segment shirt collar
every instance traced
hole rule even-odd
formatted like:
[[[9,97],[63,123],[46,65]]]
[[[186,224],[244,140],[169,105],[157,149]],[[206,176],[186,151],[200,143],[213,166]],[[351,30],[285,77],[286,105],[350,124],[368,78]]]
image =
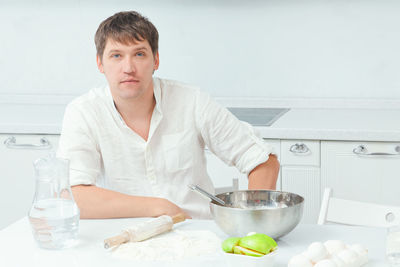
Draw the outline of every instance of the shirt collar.
[[[107,102],[111,107],[113,112],[120,120],[123,124],[125,124],[124,119],[123,121],[122,117],[118,111],[115,105],[111,92],[109,85],[107,85],[105,92],[106,97],[107,101]]]
[[[155,100],[156,102],[155,108],[162,116],[161,101],[161,88],[160,79],[155,77],[153,77],[153,88]]]

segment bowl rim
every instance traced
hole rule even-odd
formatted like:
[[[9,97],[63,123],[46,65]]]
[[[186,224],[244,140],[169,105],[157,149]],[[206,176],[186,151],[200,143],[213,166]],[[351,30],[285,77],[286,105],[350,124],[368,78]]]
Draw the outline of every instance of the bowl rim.
[[[280,211],[280,209],[286,209],[298,206],[299,205],[303,205],[305,200],[304,197],[296,193],[285,191],[274,190],[260,189],[250,189],[252,190],[246,189],[248,190],[240,190],[224,192],[225,193],[214,194],[214,196],[217,196],[231,193],[236,192],[240,192],[257,191],[276,192],[283,193],[287,193],[296,195],[300,197],[302,201],[291,206],[283,207],[279,208]],[[215,201],[210,201],[209,203],[211,208],[212,205],[219,207],[233,209],[235,210],[248,211],[252,209],[247,209],[232,207],[224,206],[220,204],[216,203],[213,202]],[[277,210],[278,210],[278,209],[255,209],[251,211]]]

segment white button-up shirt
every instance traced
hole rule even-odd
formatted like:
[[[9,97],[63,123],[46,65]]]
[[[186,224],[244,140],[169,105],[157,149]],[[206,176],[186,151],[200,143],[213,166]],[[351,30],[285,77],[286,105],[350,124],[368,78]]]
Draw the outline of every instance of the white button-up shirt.
[[[248,173],[258,165],[266,161],[273,149],[256,136],[252,128],[247,124],[241,122],[226,109],[215,102],[205,93],[194,87],[174,81],[153,78],[156,104],[151,119],[148,140],[146,141],[126,125],[116,108],[109,87],[94,89],[76,99],[68,105],[65,112],[61,136],[59,144],[58,156],[70,159],[70,182],[72,186],[80,184],[95,185],[131,195],[162,197],[173,202],[194,218],[210,218],[209,201],[189,189],[187,185],[196,184],[210,192],[214,192],[213,184],[208,175],[204,150],[206,146],[228,165],[234,165],[243,173]],[[224,177],[229,180],[233,177]]]

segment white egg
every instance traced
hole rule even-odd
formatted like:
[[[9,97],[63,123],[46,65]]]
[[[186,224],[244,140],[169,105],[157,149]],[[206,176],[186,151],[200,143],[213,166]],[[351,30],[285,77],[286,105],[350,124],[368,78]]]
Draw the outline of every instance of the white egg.
[[[350,249],[344,249],[336,255],[346,263],[348,267],[356,267],[360,266],[360,258],[358,254],[354,251]]]
[[[311,261],[312,260],[308,257],[307,252],[308,251],[304,251],[301,253],[299,254],[302,255]]]
[[[365,247],[360,244],[352,244],[354,245],[350,245],[349,248],[354,251],[359,255],[359,264],[360,266],[366,264],[368,261],[368,251]]]
[[[346,248],[346,244],[343,241],[339,240],[329,240],[325,242],[324,243],[324,244],[327,250],[331,255],[336,254],[340,251],[345,249]]]
[[[306,257],[302,254],[299,254],[294,256],[289,260],[288,265],[288,267],[312,267],[313,265],[311,261]]]
[[[349,248],[353,250],[359,254],[361,255],[365,255],[368,254],[368,251],[363,245],[359,244],[352,244],[354,245],[350,245]]]
[[[310,259],[313,263],[315,263],[328,257],[328,252],[324,245],[320,242],[314,242],[312,243],[311,243],[305,252],[306,257]]]
[[[336,263],[330,259],[325,259],[320,261],[319,261],[313,266],[316,267],[338,267]]]
[[[336,263],[337,267],[347,267],[347,264],[340,258],[336,255],[332,255],[330,259]]]

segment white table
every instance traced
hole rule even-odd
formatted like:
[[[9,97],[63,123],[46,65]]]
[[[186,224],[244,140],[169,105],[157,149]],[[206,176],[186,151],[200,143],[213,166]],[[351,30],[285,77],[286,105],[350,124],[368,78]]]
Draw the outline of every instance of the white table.
[[[147,219],[82,220],[80,221],[79,242],[74,248],[57,251],[39,249],[33,239],[28,219],[24,218],[0,231],[0,265],[9,267],[14,266],[61,267],[94,266],[98,267],[107,266],[155,266],[159,267],[176,266],[188,266],[192,267],[199,266],[228,266],[220,253],[199,257],[194,260],[184,260],[173,262],[138,262],[126,260],[121,260],[111,256],[103,247],[104,238],[118,234],[122,229]],[[369,263],[365,266],[387,266],[385,259],[385,241],[386,233],[385,229],[357,227],[352,226],[332,225],[319,226],[315,225],[298,225],[292,232],[278,240],[279,252],[276,259],[276,267],[286,266],[290,257],[305,250],[310,243],[316,241],[325,241],[331,239],[337,239],[342,240],[347,244],[360,243],[369,249]],[[175,226],[176,229],[189,230],[211,230],[223,240],[227,237],[212,220],[189,220]]]

